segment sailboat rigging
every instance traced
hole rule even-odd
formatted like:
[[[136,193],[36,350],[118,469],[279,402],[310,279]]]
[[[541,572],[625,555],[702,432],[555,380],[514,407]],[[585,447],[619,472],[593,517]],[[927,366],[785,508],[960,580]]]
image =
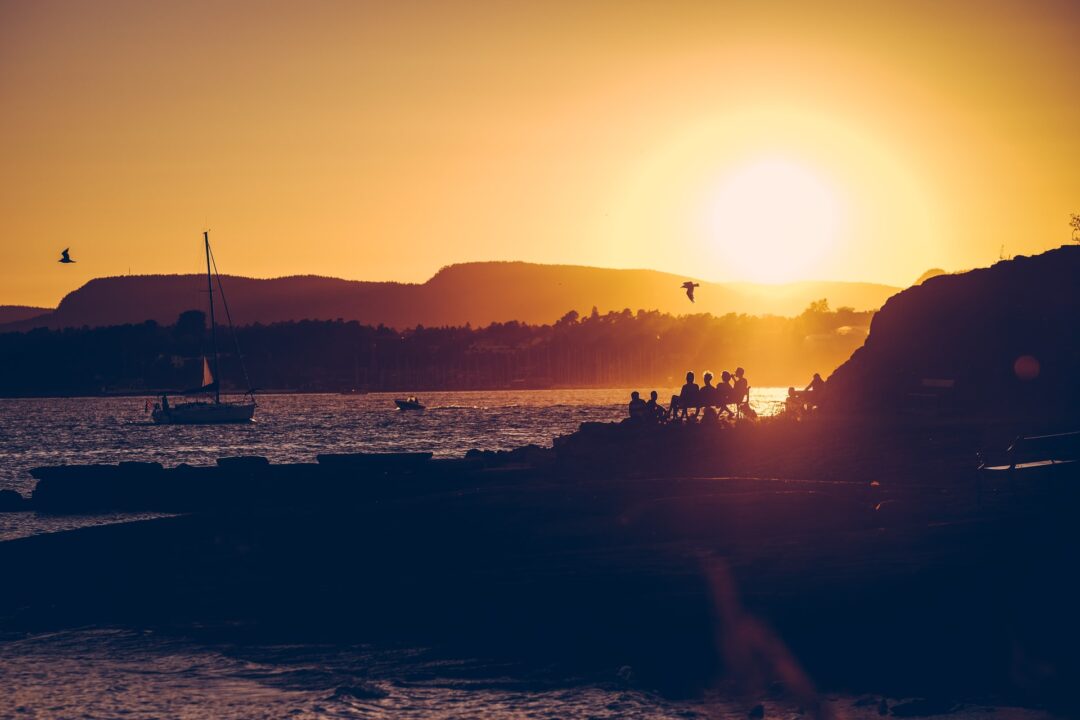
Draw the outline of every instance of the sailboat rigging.
[[[252,420],[256,406],[252,389],[248,390],[243,400],[222,400],[219,371],[220,359],[217,340],[217,329],[214,298],[214,282],[212,270],[216,271],[216,265],[213,261],[207,231],[203,231],[206,259],[212,353],[209,357],[203,356],[202,385],[178,394],[185,395],[204,395],[213,394],[213,401],[198,400],[170,404],[168,393],[162,394],[160,402],[154,405],[151,415],[154,422],[160,424],[211,424],[245,422]],[[218,287],[231,331],[233,324],[219,276]]]

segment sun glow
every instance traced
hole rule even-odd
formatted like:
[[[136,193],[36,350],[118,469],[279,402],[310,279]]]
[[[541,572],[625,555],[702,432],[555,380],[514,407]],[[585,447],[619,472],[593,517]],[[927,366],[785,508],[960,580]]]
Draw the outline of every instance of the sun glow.
[[[838,244],[848,225],[848,208],[836,186],[808,167],[784,158],[764,157],[742,164],[721,178],[707,200],[707,229],[716,258],[731,276],[752,281],[777,283],[812,277]]]

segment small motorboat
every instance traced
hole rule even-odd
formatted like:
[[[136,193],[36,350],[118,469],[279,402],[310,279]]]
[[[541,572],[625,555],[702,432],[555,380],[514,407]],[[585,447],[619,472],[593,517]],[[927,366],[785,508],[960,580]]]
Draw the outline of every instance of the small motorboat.
[[[394,401],[399,410],[424,410],[425,406],[420,402],[416,396],[410,396],[404,399],[396,398]]]

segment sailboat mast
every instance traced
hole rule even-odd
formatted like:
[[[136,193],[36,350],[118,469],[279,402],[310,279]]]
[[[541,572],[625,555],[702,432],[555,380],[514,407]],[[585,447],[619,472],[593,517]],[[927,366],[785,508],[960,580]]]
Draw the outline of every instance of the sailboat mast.
[[[216,324],[213,293],[213,285],[211,271],[211,264],[210,251],[208,237],[208,231],[204,231],[204,242],[207,266],[207,273],[209,296],[209,304],[211,327],[211,335],[213,350],[213,364],[212,369],[215,388],[215,403],[220,403],[220,383],[218,367],[219,360],[216,336]]]

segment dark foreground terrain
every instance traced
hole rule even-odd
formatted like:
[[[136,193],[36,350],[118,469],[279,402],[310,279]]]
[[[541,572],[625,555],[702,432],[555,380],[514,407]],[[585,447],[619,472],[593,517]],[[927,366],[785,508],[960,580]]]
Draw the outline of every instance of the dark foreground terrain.
[[[1077,536],[1075,478],[1063,473],[977,489],[973,449],[987,432],[944,427],[932,432],[870,427],[844,435],[826,424],[786,426],[776,424],[746,430],[697,426],[638,430],[624,426],[594,426],[546,451],[533,450],[432,465],[423,458],[405,458],[397,465],[362,457],[337,457],[309,466],[240,465],[174,471],[201,478],[202,496],[186,495],[187,509],[145,492],[142,505],[194,512],[180,517],[42,536],[0,544],[6,590],[0,597],[0,624],[9,635],[77,626],[153,627],[182,635],[244,643],[413,642],[468,656],[503,657],[574,675],[598,668],[633,667],[636,683],[671,696],[696,696],[716,688],[751,698],[780,693],[812,712],[820,689],[930,698],[926,713],[980,697],[1075,713],[1080,622],[1075,611]],[[70,480],[39,483],[42,498],[74,497]],[[112,487],[114,505],[124,485],[89,478],[83,487]]]

